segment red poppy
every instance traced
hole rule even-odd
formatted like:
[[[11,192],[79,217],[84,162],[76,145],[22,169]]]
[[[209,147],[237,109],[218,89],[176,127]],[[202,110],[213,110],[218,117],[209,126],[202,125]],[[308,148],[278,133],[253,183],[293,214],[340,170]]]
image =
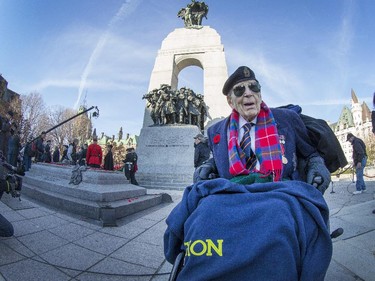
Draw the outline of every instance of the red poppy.
[[[220,141],[220,134],[218,134],[214,136],[213,140],[214,144],[218,144]]]

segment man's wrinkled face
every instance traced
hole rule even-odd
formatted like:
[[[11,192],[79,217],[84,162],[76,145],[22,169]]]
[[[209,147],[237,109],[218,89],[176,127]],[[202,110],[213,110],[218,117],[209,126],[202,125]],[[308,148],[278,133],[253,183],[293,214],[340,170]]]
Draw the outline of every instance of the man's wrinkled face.
[[[240,82],[234,85],[227,97],[227,101],[231,108],[236,110],[243,118],[249,122],[257,116],[260,111],[260,106],[262,101],[259,83],[255,80],[248,80],[246,81]]]

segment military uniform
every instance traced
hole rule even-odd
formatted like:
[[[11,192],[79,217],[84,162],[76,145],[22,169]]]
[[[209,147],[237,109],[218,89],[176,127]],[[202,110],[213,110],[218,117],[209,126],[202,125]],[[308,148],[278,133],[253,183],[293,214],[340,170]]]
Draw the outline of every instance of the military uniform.
[[[138,158],[137,154],[133,151],[134,152],[128,152],[125,157],[125,160],[123,160],[124,164],[125,175],[128,180],[130,180],[131,184],[138,185],[139,185],[135,178],[135,173],[137,170],[137,158]]]

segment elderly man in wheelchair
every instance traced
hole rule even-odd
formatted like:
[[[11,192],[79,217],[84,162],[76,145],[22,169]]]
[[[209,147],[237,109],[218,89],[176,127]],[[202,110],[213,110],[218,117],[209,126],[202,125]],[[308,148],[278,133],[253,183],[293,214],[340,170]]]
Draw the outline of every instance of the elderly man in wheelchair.
[[[213,157],[196,170],[194,177],[195,184],[186,188],[181,202],[176,206],[167,219],[167,229],[164,236],[164,250],[167,261],[179,264],[174,267],[171,279],[188,280],[324,280],[332,255],[332,243],[329,231],[329,209],[322,195],[330,183],[330,173],[308,134],[306,127],[298,113],[288,108],[269,108],[262,100],[260,85],[253,71],[245,66],[241,66],[227,79],[222,90],[232,110],[230,116],[208,128],[208,138]]]

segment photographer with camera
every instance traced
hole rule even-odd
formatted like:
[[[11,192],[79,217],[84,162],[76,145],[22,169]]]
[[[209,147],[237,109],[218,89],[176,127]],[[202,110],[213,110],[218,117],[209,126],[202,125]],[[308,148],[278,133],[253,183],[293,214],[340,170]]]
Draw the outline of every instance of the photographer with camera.
[[[6,162],[2,151],[0,149],[0,200],[4,192],[11,194],[12,197],[20,197],[20,193],[22,185],[22,178],[17,175],[23,176],[24,172],[21,164],[20,166],[18,162],[18,167],[15,167]],[[9,237],[13,235],[14,231],[12,224],[3,216],[0,213],[0,237]]]
[[[12,224],[3,216],[0,213],[0,237],[10,237],[13,235],[14,231]],[[5,162],[3,154],[1,150],[0,151],[0,200],[5,190],[6,192],[7,188],[7,183],[4,176],[6,168],[2,165],[7,162]]]

